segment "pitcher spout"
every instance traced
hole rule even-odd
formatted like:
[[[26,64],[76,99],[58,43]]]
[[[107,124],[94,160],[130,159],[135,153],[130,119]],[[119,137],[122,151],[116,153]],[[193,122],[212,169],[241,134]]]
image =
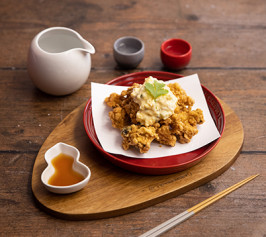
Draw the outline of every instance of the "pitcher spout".
[[[53,95],[64,95],[72,93],[77,90],[87,81],[91,68],[91,54],[95,53],[94,47],[78,33],[71,29],[63,27],[51,27],[39,32],[32,40],[28,56],[28,68],[29,74],[33,82],[40,90]]]
[[[91,54],[94,54],[95,52],[95,48],[86,40],[82,38],[81,41],[82,39],[82,43],[84,48],[81,48],[81,50]]]

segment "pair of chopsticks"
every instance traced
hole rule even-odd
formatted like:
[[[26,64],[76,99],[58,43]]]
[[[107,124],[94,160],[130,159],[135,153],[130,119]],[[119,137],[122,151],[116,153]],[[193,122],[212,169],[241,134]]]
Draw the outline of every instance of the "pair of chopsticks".
[[[243,180],[236,184],[213,196],[187,210],[176,216],[161,224],[145,233],[138,237],[156,237],[172,228],[191,217],[192,216],[206,207],[210,205],[223,197],[228,194],[245,184],[258,176],[259,174],[248,177],[247,179]]]

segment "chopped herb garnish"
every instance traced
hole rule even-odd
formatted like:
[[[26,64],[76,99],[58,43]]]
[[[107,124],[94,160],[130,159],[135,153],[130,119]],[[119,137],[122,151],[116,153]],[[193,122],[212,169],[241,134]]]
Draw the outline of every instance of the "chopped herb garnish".
[[[166,85],[163,83],[159,83],[159,82],[155,80],[153,84],[147,82],[146,84],[145,82],[145,87],[146,89],[151,95],[154,99],[155,101],[156,99],[156,98],[162,95],[164,95],[168,93],[168,90],[167,90],[163,88]]]

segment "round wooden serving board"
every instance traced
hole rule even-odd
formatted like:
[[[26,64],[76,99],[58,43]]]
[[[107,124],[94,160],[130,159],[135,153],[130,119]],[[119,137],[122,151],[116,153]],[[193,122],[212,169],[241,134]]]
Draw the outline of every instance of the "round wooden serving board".
[[[228,169],[237,157],[241,149],[243,143],[244,135],[242,124],[238,117],[227,104],[220,100],[225,113],[226,123],[224,132],[220,141],[216,147],[198,164],[184,171],[168,175],[163,175],[153,176],[134,173],[127,171],[115,166],[105,159],[97,149],[91,143],[85,131],[83,124],[83,112],[85,103],[80,106],[73,111],[57,126],[44,143],[38,154],[33,168],[32,179],[32,191],[38,203],[49,213],[61,218],[76,220],[85,220],[111,217],[128,213],[147,207],[181,194],[199,186],[215,178]],[[63,142],[78,148],[81,154],[80,161],[87,165],[91,169],[92,175],[90,180],[86,187],[80,191],[71,194],[63,195],[54,194],[46,190],[41,181],[41,174],[46,167],[44,155],[47,150],[58,142]]]

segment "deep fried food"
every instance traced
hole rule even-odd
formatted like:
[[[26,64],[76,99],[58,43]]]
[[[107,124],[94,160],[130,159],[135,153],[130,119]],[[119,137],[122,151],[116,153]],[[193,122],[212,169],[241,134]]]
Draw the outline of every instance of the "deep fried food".
[[[172,146],[175,146],[177,139],[176,135],[174,135],[172,130],[171,126],[163,124],[163,125],[160,126],[156,131],[158,135],[158,139],[155,139],[161,144]]]
[[[198,132],[197,125],[204,123],[203,113],[201,109],[192,110],[194,100],[186,94],[185,90],[182,89],[178,83],[167,84],[169,85],[163,88],[164,92],[167,87],[169,90],[167,96],[161,95],[157,98],[153,98],[155,102],[147,97],[151,97],[149,93],[138,95],[138,100],[134,99],[136,92],[134,89],[140,90],[141,85],[135,83],[133,86],[124,91],[119,95],[114,93],[105,99],[106,104],[114,110],[109,112],[109,116],[112,122],[112,126],[121,130],[121,135],[123,139],[122,144],[123,149],[127,150],[132,146],[138,148],[141,154],[147,152],[150,148],[151,142],[156,141],[163,145],[175,146],[176,142],[183,143],[188,143]],[[145,104],[147,111],[144,111],[144,118],[139,116],[138,112],[142,109],[143,113],[143,103],[138,102],[140,97],[147,100]],[[175,108],[171,108],[172,113],[169,115],[169,101],[171,98],[170,92],[176,99],[174,101]],[[169,116],[163,117],[165,108]],[[157,81],[157,85],[164,86],[155,79],[151,78]],[[159,102],[158,98],[162,99]],[[151,106],[151,100],[153,104]],[[145,118],[147,119],[145,123]]]
[[[192,137],[198,133],[197,124],[201,124],[204,122],[202,110],[198,109],[197,110],[191,111],[183,111],[178,113],[173,114],[170,118],[170,122],[168,124],[172,129],[172,134],[173,134],[177,137],[177,141],[180,143],[189,143],[192,138]]]
[[[122,147],[126,150],[127,150],[131,147],[129,146],[134,146],[139,149],[140,153],[144,153],[148,151],[150,149],[150,145],[153,140],[158,138],[155,127],[146,127],[138,125],[133,124],[122,129],[121,134],[123,139],[122,143]]]
[[[126,126],[132,124],[137,124],[136,117],[137,112],[139,109],[139,105],[133,101],[132,97],[130,96],[134,87],[139,86],[138,84],[134,84],[134,85],[126,90],[122,91],[121,95],[115,94],[117,93],[112,93],[110,96],[105,99],[105,102],[108,106],[114,108],[112,109],[114,110],[109,112],[109,116],[112,122],[113,127],[121,129]]]

